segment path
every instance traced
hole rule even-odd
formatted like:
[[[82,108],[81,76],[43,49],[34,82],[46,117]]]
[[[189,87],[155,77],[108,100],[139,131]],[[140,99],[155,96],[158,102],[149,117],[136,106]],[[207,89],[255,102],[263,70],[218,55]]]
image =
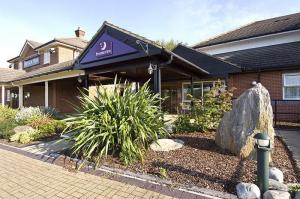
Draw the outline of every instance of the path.
[[[0,150],[0,198],[6,199],[13,198],[20,198],[24,199],[28,198],[32,199],[37,198],[112,198],[161,198],[165,199],[172,198],[167,196],[131,185],[111,180],[101,177],[79,172],[70,172],[63,168],[52,164],[50,164],[37,160],[15,153],[1,149]]]
[[[276,130],[276,133],[282,137],[285,141],[287,145],[292,152],[294,156],[295,160],[296,158],[299,163],[300,159],[300,130]]]

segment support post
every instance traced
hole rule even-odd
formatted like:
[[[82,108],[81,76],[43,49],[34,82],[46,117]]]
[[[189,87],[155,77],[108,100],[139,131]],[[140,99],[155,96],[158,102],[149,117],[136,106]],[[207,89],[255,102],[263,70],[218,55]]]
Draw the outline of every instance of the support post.
[[[191,88],[191,94],[194,98],[194,79],[192,75],[190,80]],[[194,109],[194,102],[192,98],[191,103],[191,111],[195,110]]]
[[[161,71],[159,65],[157,65],[155,70],[153,72],[154,92],[159,94],[160,96],[161,94]],[[161,99],[159,102],[159,106],[161,107]]]
[[[45,81],[45,107],[48,107],[49,105],[49,85],[48,81]]]
[[[6,106],[5,105],[5,87],[6,86],[2,85],[2,107]]]
[[[87,89],[89,89],[89,75],[86,75],[84,81],[84,87]]]
[[[19,107],[20,108],[24,107],[23,106],[23,85],[22,85],[18,87],[19,89],[19,95],[18,97],[19,101],[18,99]]]

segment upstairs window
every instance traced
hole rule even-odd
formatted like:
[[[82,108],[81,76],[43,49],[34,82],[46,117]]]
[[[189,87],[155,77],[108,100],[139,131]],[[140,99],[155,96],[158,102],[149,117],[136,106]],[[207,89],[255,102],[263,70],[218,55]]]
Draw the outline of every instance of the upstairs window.
[[[44,55],[44,64],[49,64],[50,62],[50,52],[45,52]]]
[[[76,50],[74,52],[74,59],[75,59],[79,56],[80,52]]]
[[[24,61],[24,68],[26,68],[40,64],[39,63],[39,57],[35,57]]]
[[[300,100],[300,73],[291,73],[289,74],[284,74],[283,77],[283,99],[288,100]]]

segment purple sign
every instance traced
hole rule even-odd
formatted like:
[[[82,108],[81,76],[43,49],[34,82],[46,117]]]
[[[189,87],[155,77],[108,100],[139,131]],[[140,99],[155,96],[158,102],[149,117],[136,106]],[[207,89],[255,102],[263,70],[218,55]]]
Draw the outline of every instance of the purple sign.
[[[113,42],[111,41],[100,41],[100,42],[95,45],[97,45],[96,52],[96,57],[102,57],[110,55],[114,54],[113,53]]]
[[[100,36],[99,36],[97,40],[89,50],[86,55],[82,58],[81,63],[86,63],[94,61],[98,61],[104,59],[114,58],[114,57],[126,55],[128,54],[137,52],[138,51],[134,48],[116,39],[105,33],[104,33]]]

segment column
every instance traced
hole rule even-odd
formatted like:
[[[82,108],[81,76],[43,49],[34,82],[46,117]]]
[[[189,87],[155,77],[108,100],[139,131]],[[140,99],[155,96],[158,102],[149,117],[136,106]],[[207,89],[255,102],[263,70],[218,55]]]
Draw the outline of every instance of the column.
[[[6,86],[2,85],[2,107],[6,106],[5,105],[5,87]]]
[[[22,108],[23,106],[23,86],[21,86],[23,85],[19,86],[19,98],[18,96],[19,102],[19,108]]]
[[[191,86],[190,84],[191,88],[191,94],[194,98],[194,79],[192,75],[190,81]],[[194,102],[192,98],[191,103],[191,109],[193,112],[194,106]]]
[[[48,107],[49,105],[49,88],[48,81],[45,81],[45,107]]]

